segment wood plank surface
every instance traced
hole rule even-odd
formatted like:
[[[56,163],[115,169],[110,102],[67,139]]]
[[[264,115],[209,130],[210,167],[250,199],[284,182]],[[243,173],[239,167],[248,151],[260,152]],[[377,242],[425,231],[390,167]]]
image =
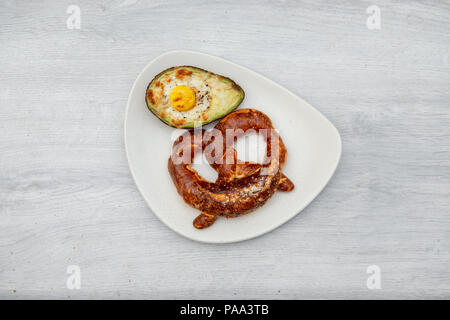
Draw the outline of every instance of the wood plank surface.
[[[450,298],[450,1],[179,1],[0,1],[0,299],[158,298],[179,299],[240,298],[294,299],[305,298]],[[226,245],[197,244],[176,234],[159,221],[144,202],[130,176],[124,149],[123,126],[128,93],[138,73],[154,57],[173,49],[189,49],[220,56],[265,75],[307,100],[334,123],[343,139],[343,153],[338,169],[325,190],[297,217],[271,233],[249,241]],[[69,265],[80,266],[82,288],[70,290],[66,284]],[[380,7],[381,30],[370,30],[366,25],[368,6]],[[81,29],[67,28],[68,6],[74,4],[81,8]],[[380,266],[381,290],[367,288],[367,266]]]

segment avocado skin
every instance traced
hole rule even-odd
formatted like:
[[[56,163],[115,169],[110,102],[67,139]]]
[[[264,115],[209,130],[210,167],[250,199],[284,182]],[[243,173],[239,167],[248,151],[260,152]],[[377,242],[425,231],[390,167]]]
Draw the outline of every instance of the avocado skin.
[[[145,97],[145,101],[148,108],[155,116],[165,124],[172,127],[177,128],[181,128],[190,129],[194,128],[194,123],[190,122],[186,123],[181,126],[177,126],[168,120],[160,116],[152,106],[151,102],[148,99],[147,93],[151,86],[153,82],[164,74],[175,69],[182,68],[188,68],[197,70],[206,73],[211,74],[215,74],[209,71],[198,67],[186,65],[178,66],[171,67],[162,71],[155,76],[150,82],[147,87]],[[241,96],[238,102],[233,106],[228,109],[227,108],[227,112],[213,116],[206,121],[201,121],[201,126],[208,124],[224,117],[236,109],[241,103],[245,97],[245,92],[235,81],[230,78],[220,75],[220,81],[231,83],[233,89],[239,92]]]

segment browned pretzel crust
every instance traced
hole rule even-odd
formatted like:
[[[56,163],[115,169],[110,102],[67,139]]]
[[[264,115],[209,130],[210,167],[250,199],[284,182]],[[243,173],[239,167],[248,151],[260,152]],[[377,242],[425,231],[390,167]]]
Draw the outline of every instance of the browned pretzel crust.
[[[214,143],[220,143],[214,139],[209,131],[200,130],[187,132],[176,140],[173,145],[172,155],[168,161],[168,169],[179,194],[183,197],[184,201],[202,212],[194,221],[194,226],[199,229],[207,227],[214,223],[216,216],[234,217],[248,213],[264,204],[273,194],[277,189],[284,191],[291,191],[295,186],[281,171],[286,160],[287,150],[279,134],[274,130],[270,119],[263,113],[254,109],[241,109],[230,114],[217,123],[215,128],[221,132],[223,137],[223,160],[228,155],[231,163],[218,164],[214,162],[211,155],[206,155],[209,163],[218,173],[218,179],[213,183],[208,181],[199,176],[195,170],[190,167],[190,163],[179,163],[174,160],[185,152],[191,152],[191,161],[195,153],[204,151],[206,147]],[[249,129],[253,129],[264,136],[267,144],[266,159],[262,164],[241,161],[237,159],[236,152],[231,143],[227,144],[225,138],[236,139],[243,135]],[[232,137],[227,136],[227,129],[241,129]],[[185,139],[189,134],[191,139]]]

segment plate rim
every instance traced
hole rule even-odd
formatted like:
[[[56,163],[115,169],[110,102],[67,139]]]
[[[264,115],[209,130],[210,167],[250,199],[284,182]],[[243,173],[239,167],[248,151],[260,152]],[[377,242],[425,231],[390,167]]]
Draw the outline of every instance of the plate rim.
[[[266,234],[274,230],[288,222],[302,212],[313,200],[317,198],[329,183],[332,177],[333,177],[340,162],[342,153],[342,140],[339,132],[332,122],[317,109],[305,100],[288,89],[276,82],[259,73],[241,65],[220,57],[197,51],[189,50],[170,50],[159,55],[146,64],[139,73],[133,83],[128,95],[126,109],[125,107],[124,128],[123,127],[125,151],[128,165],[133,181],[142,197],[147,205],[153,213],[164,225],[177,234],[192,241],[203,243],[221,244],[234,243],[253,239]],[[131,97],[139,80],[145,71],[157,60],[165,56],[175,54],[187,54],[192,54],[201,55],[214,58],[238,67],[254,75],[261,77],[265,80],[306,105],[316,113],[332,127],[338,139],[338,155],[333,170],[326,181],[318,192],[299,209],[297,213],[280,223],[276,223],[266,230],[261,233],[254,235],[237,237],[236,239],[222,241],[198,239],[182,233],[168,225],[153,208],[149,201],[146,198],[138,183],[131,164],[127,141],[127,122],[129,114]]]

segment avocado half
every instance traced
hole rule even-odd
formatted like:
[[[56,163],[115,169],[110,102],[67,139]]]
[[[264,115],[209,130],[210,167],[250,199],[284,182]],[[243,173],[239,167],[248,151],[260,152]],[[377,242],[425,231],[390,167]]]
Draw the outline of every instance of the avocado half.
[[[165,70],[155,76],[148,86],[146,92],[145,100],[149,110],[165,123],[170,126],[178,128],[192,128],[205,125],[223,117],[230,113],[240,105],[245,96],[243,89],[235,82],[231,79],[220,75],[215,74],[206,70],[192,66],[177,66]],[[165,89],[170,83],[178,82],[180,84],[185,84],[182,82],[189,82],[192,78],[207,84],[210,89],[211,98],[207,110],[193,114],[193,112],[189,112],[182,114],[171,107],[170,101],[169,103]]]

